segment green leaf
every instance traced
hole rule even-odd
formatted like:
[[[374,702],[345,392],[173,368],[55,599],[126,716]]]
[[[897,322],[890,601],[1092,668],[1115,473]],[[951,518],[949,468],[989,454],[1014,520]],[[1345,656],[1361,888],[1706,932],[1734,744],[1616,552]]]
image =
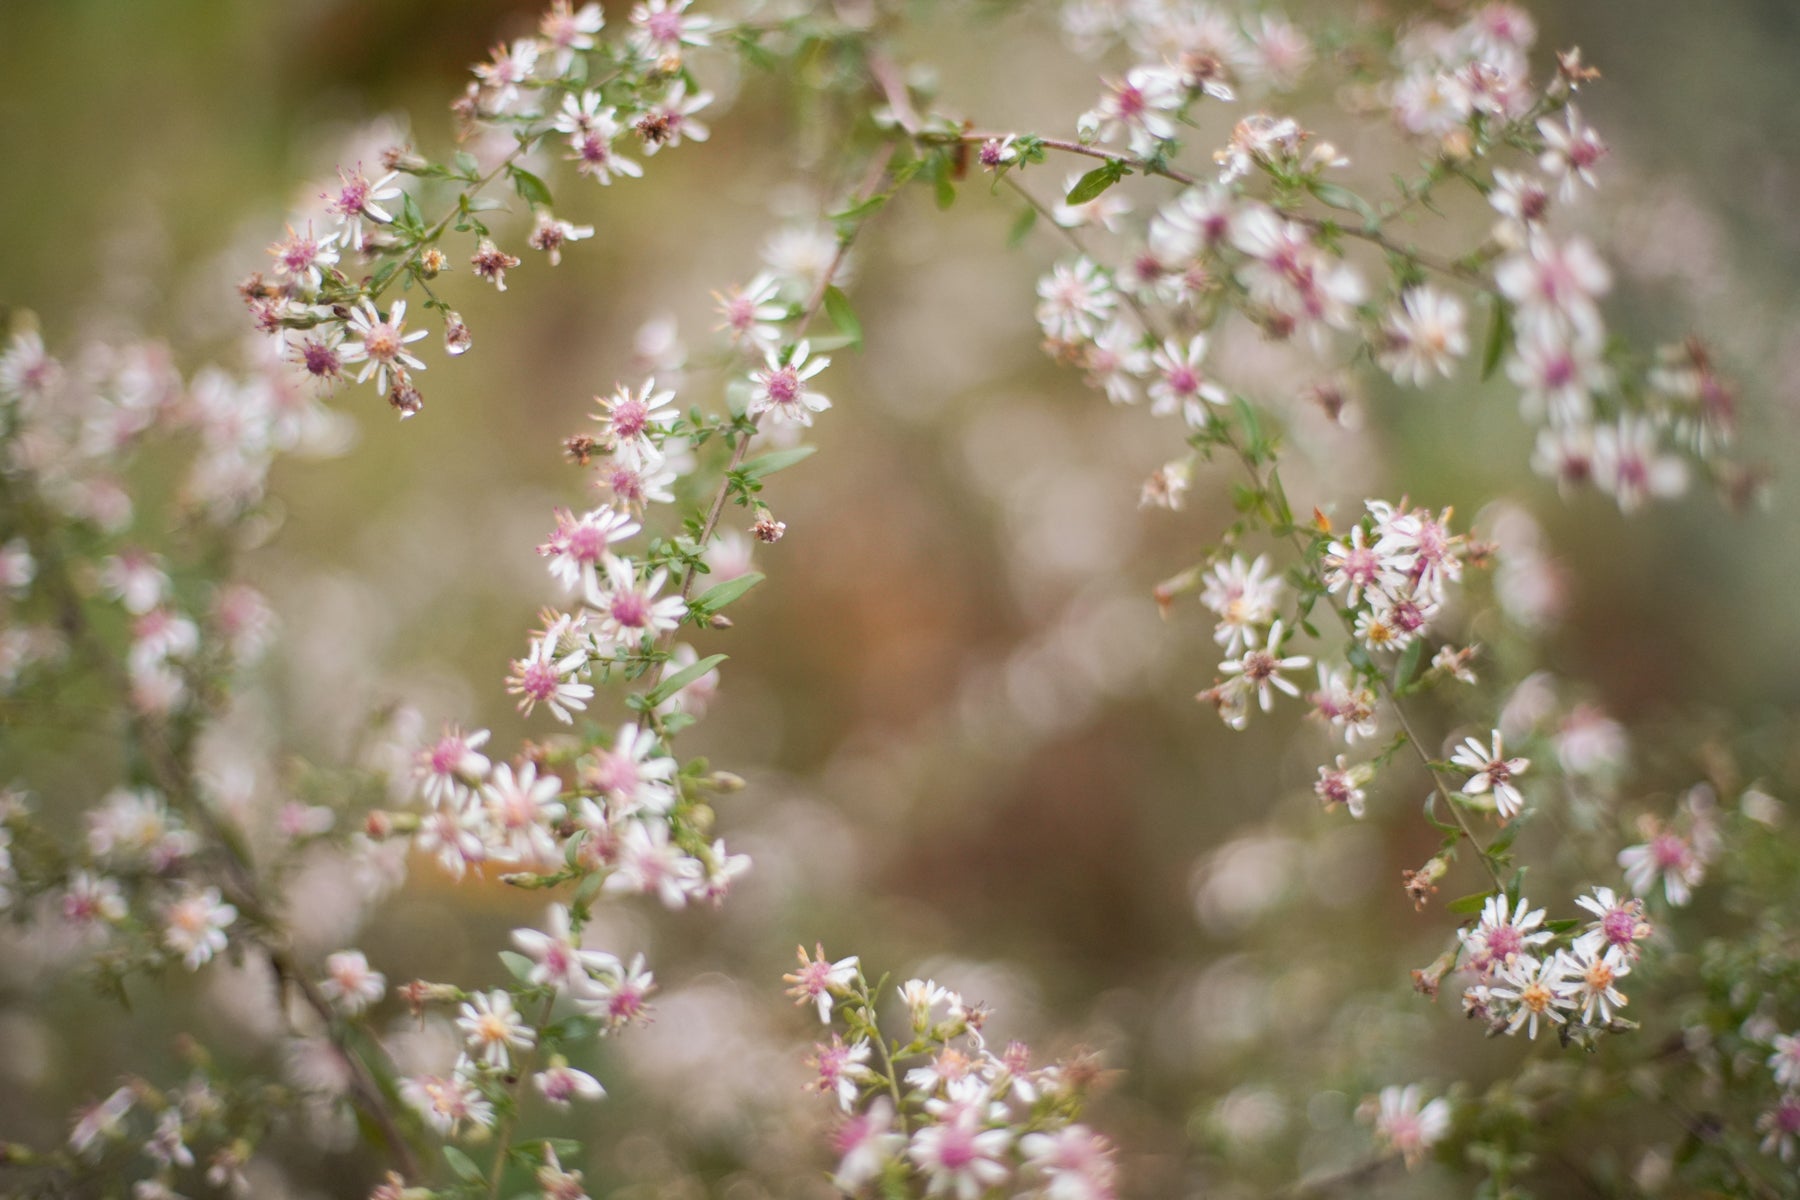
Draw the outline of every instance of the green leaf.
[[[1010,248],[1019,246],[1033,229],[1038,218],[1038,211],[1034,208],[1028,206],[1023,209],[1015,220],[1009,232],[1007,241]]]
[[[460,1178],[469,1182],[480,1182],[485,1180],[485,1175],[479,1167],[466,1153],[454,1146],[444,1146],[443,1151],[444,1158],[454,1173]]]
[[[520,196],[530,205],[548,207],[553,203],[552,195],[548,187],[542,179],[531,172],[515,166],[510,171],[515,188]]]
[[[508,950],[503,950],[498,952],[503,964],[514,978],[522,982],[528,982],[530,974],[536,969],[536,964],[529,958],[516,952]]]
[[[1447,911],[1459,915],[1471,915],[1481,913],[1492,892],[1484,891],[1462,897],[1450,902],[1445,906]]]
[[[1505,302],[1496,297],[1492,302],[1492,314],[1482,359],[1480,378],[1484,382],[1492,377],[1499,364],[1502,355],[1507,345],[1512,339],[1510,311]]]
[[[1359,195],[1338,185],[1315,180],[1306,184],[1309,192],[1323,204],[1336,209],[1353,212],[1362,218],[1365,228],[1372,229],[1380,225],[1380,215]]]
[[[1087,203],[1095,199],[1117,183],[1129,171],[1121,163],[1110,161],[1088,172],[1079,179],[1067,194],[1066,203],[1073,206]]]
[[[828,286],[824,298],[824,305],[827,313],[838,328],[849,340],[848,345],[853,349],[861,351],[863,340],[863,330],[848,299],[837,286]]]
[[[765,578],[762,574],[750,572],[718,584],[704,592],[692,602],[691,607],[709,613],[717,612],[732,603]]]
[[[655,707],[726,660],[728,656],[723,654],[715,654],[699,660],[673,675],[663,680],[644,697],[646,706]]]
[[[457,152],[453,159],[456,169],[468,178],[472,180],[479,177],[479,161],[471,154],[467,152]]]
[[[1415,638],[1402,653],[1394,671],[1392,686],[1397,691],[1405,687],[1412,680],[1422,656],[1424,644],[1422,639]]]
[[[816,452],[816,445],[804,445],[768,452],[743,464],[738,470],[748,479],[760,479],[797,464]]]
[[[571,1014],[546,1027],[543,1032],[543,1040],[547,1043],[566,1043],[590,1040],[597,1035],[601,1025],[597,1018],[584,1014]]]
[[[937,171],[934,181],[936,206],[941,210],[947,210],[954,204],[956,197],[956,190],[947,168]]]

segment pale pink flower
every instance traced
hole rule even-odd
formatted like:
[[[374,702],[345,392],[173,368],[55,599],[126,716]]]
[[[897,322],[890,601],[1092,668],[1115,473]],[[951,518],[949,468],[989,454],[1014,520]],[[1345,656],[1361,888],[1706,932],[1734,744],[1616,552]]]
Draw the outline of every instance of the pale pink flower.
[[[612,544],[627,539],[640,531],[641,526],[624,513],[612,508],[595,509],[578,517],[565,507],[554,510],[557,526],[549,540],[537,547],[537,553],[550,559],[548,566],[551,574],[567,590],[597,587],[599,569]]]
[[[347,344],[338,352],[343,364],[364,363],[355,380],[360,383],[374,376],[379,391],[388,391],[390,377],[403,378],[408,370],[424,370],[426,365],[404,347],[429,335],[428,329],[405,333],[406,300],[395,301],[385,320],[366,296],[351,314],[348,328],[357,340]]]
[[[1255,692],[1260,707],[1265,713],[1272,709],[1271,687],[1294,697],[1300,696],[1299,688],[1291,681],[1283,677],[1282,672],[1302,669],[1313,662],[1308,656],[1293,655],[1285,656],[1280,652],[1287,633],[1282,620],[1277,619],[1270,627],[1265,644],[1260,648],[1247,649],[1237,657],[1221,662],[1220,670],[1227,675],[1240,677],[1247,689]]]
[[[644,640],[675,630],[687,614],[687,604],[677,595],[658,597],[668,577],[667,568],[659,568],[643,581],[637,578],[635,565],[628,560],[608,555],[604,562],[606,580],[604,586],[597,583],[587,589],[586,603],[599,620],[598,637],[604,642],[629,650],[638,648]]]
[[[810,342],[801,340],[785,360],[775,351],[769,351],[764,369],[751,373],[753,388],[747,412],[754,417],[769,413],[776,422],[811,426],[812,414],[830,409],[830,399],[809,389],[806,382],[830,365],[830,359],[825,357],[810,358]]]
[[[660,148],[679,146],[684,138],[697,142],[706,142],[711,132],[706,125],[693,119],[695,114],[709,106],[713,99],[712,93],[703,91],[690,95],[686,81],[676,79],[663,98],[648,105],[632,124],[643,144],[645,155],[654,155]]]
[[[320,994],[337,1005],[340,1010],[352,1016],[360,1013],[380,1000],[386,989],[386,976],[370,968],[364,953],[358,950],[345,950],[327,956],[325,976],[318,985]]]
[[[1529,910],[1529,903],[1521,896],[1515,909],[1509,909],[1508,897],[1501,892],[1487,897],[1480,919],[1473,928],[1458,931],[1466,961],[1471,969],[1485,976],[1491,975],[1502,967],[1521,959],[1535,959],[1533,949],[1551,940],[1553,933],[1541,927],[1545,916],[1545,909]]]
[[[619,844],[613,873],[606,878],[604,890],[614,893],[656,895],[667,909],[683,909],[702,880],[702,867],[671,840],[668,824],[660,820],[637,820],[628,823]]]
[[[1626,414],[1620,417],[1616,425],[1598,427],[1594,433],[1593,477],[1597,486],[1613,495],[1623,513],[1634,513],[1651,500],[1678,496],[1687,489],[1688,473],[1686,462],[1675,455],[1661,452],[1657,427],[1649,418]]]
[[[865,1184],[879,1177],[899,1153],[906,1142],[905,1135],[893,1130],[894,1109],[890,1100],[883,1096],[876,1098],[865,1112],[850,1116],[834,1135],[833,1142],[839,1157],[839,1164],[832,1178],[833,1184],[846,1193],[854,1193]]]
[[[985,1128],[981,1106],[974,1104],[949,1105],[937,1123],[928,1124],[915,1131],[906,1152],[927,1180],[926,1196],[953,1193],[957,1200],[975,1200],[1006,1180],[1010,1172],[1004,1160],[1013,1140],[1008,1128]]]
[[[1534,1039],[1541,1019],[1547,1024],[1567,1024],[1566,1010],[1575,1007],[1574,986],[1564,977],[1564,961],[1557,955],[1540,962],[1527,956],[1516,959],[1498,968],[1499,984],[1488,989],[1490,997],[1503,1003],[1510,1013],[1501,1013],[1508,1035],[1516,1034],[1521,1028],[1526,1029],[1528,1038]]]
[[[1572,987],[1571,996],[1579,1004],[1582,1023],[1603,1025],[1611,1022],[1613,1011],[1626,1005],[1628,999],[1616,986],[1616,980],[1630,973],[1631,967],[1624,951],[1617,946],[1602,946],[1578,941],[1571,952],[1563,952],[1563,968]]]
[[[1616,948],[1634,958],[1639,952],[1637,943],[1651,935],[1653,927],[1645,918],[1643,900],[1619,897],[1609,888],[1595,886],[1591,895],[1577,896],[1576,903],[1594,915],[1595,919],[1577,939],[1577,944],[1587,943],[1595,946]]]
[[[815,956],[810,958],[804,946],[798,947],[799,971],[784,975],[783,980],[791,985],[786,991],[800,1005],[811,1003],[816,1006],[822,1023],[829,1024],[835,996],[846,996],[859,975],[860,963],[858,956],[852,956],[833,962],[829,961],[821,945],[815,945]]]
[[[1044,1200],[1109,1200],[1116,1195],[1116,1169],[1113,1147],[1107,1139],[1080,1124],[1071,1124],[1055,1131],[1036,1131],[1024,1135],[1018,1142],[1027,1170],[1045,1179]]]
[[[457,799],[486,778],[491,765],[487,757],[478,751],[490,738],[489,730],[478,730],[465,735],[458,726],[450,725],[436,743],[415,752],[413,774],[419,781],[424,797],[434,808]]]
[[[619,972],[620,964],[616,957],[605,952],[582,949],[573,930],[568,907],[557,902],[549,907],[546,918],[547,930],[520,928],[513,931],[511,941],[535,964],[526,977],[529,983],[578,992],[585,988],[594,972]]]
[[[636,392],[622,384],[609,396],[595,398],[600,410],[591,417],[602,426],[602,438],[614,459],[627,465],[641,467],[656,453],[666,426],[674,422],[679,414],[673,407],[675,392],[669,389],[657,391],[652,377]]]
[[[1592,168],[1606,155],[1608,148],[1591,126],[1584,122],[1575,106],[1571,104],[1565,111],[1565,123],[1559,126],[1548,118],[1539,121],[1537,127],[1546,147],[1539,159],[1539,166],[1550,177],[1560,179],[1559,198],[1566,201],[1573,197],[1579,184],[1595,187],[1599,186]]]
[[[218,887],[209,887],[202,889],[190,889],[164,911],[163,941],[168,948],[181,956],[188,969],[196,970],[226,947],[228,941],[225,931],[237,918],[237,908],[223,901]]]
[[[620,728],[610,748],[596,750],[584,763],[581,773],[582,790],[598,793],[610,800],[610,811],[619,817],[643,810],[664,814],[676,801],[676,790],[672,782],[678,768],[676,761],[665,754],[657,754],[658,739],[654,731],[626,722]]]
[[[539,31],[546,49],[552,52],[555,70],[560,74],[567,71],[577,53],[594,49],[596,42],[594,35],[604,27],[604,14],[601,4],[594,2],[583,4],[579,10],[571,10],[571,0],[552,0],[551,9],[540,18]]]
[[[651,58],[680,60],[682,47],[708,47],[714,22],[710,17],[687,13],[691,0],[644,0],[632,8],[630,21],[634,28],[630,42],[641,53]]]
[[[346,231],[346,244],[359,251],[363,249],[365,237],[363,221],[367,220],[380,224],[390,223],[394,218],[381,202],[399,198],[403,192],[395,182],[399,173],[389,172],[373,184],[366,178],[359,163],[353,173],[339,167],[340,185],[336,193],[322,193],[330,214],[336,218]]]
[[[454,1137],[466,1126],[481,1129],[491,1128],[495,1118],[493,1106],[481,1093],[471,1078],[475,1068],[467,1058],[462,1057],[448,1076],[425,1075],[402,1078],[399,1085],[401,1099],[410,1106],[441,1136]]]
[[[574,1100],[596,1101],[605,1097],[605,1089],[591,1074],[571,1067],[560,1061],[533,1076],[534,1085],[550,1104],[559,1109],[567,1109]]]
[[[1457,362],[1468,350],[1464,306],[1456,297],[1423,284],[1407,290],[1383,321],[1381,346],[1376,361],[1399,382],[1422,388],[1435,376],[1451,377]]]
[[[1383,1089],[1379,1095],[1375,1121],[1375,1133],[1384,1144],[1400,1154],[1409,1168],[1417,1165],[1425,1155],[1449,1131],[1451,1111],[1448,1101],[1440,1097],[1425,1103],[1420,1085],[1410,1084],[1404,1087],[1392,1086]]]
[[[637,954],[626,968],[615,976],[595,980],[584,996],[578,998],[584,1008],[604,1020],[609,1029],[616,1030],[631,1022],[648,1020],[648,996],[654,989],[654,975],[645,969],[643,955]]]
[[[1513,780],[1529,768],[1531,760],[1524,758],[1507,758],[1504,753],[1501,731],[1493,730],[1491,750],[1474,737],[1468,737],[1452,756],[1452,762],[1473,773],[1460,790],[1464,795],[1477,796],[1491,791],[1497,812],[1503,820],[1509,820],[1523,809],[1523,797]]]
[[[558,859],[558,849],[549,827],[566,813],[565,806],[558,800],[562,781],[553,774],[538,778],[536,763],[527,761],[515,772],[509,763],[496,764],[489,780],[481,786],[485,813],[495,840],[489,845],[493,855],[525,866],[546,865]]]
[[[583,711],[595,692],[592,685],[575,682],[573,676],[587,665],[586,651],[577,649],[558,659],[556,653],[560,631],[553,631],[534,640],[526,658],[514,661],[507,682],[507,693],[519,696],[518,710],[528,716],[538,702],[545,703],[555,718],[565,725],[572,722],[571,711]]]
[[[292,226],[287,227],[287,238],[270,246],[268,251],[273,257],[277,275],[292,279],[295,284],[317,291],[323,281],[323,272],[334,267],[339,258],[336,247],[338,235],[334,233],[316,237],[309,222],[305,234],[297,233]]]
[[[530,1049],[536,1042],[536,1033],[517,1012],[507,991],[497,989],[486,993],[476,993],[471,1000],[462,1004],[457,1022],[468,1046],[487,1066],[502,1071],[510,1069],[513,1051]]]

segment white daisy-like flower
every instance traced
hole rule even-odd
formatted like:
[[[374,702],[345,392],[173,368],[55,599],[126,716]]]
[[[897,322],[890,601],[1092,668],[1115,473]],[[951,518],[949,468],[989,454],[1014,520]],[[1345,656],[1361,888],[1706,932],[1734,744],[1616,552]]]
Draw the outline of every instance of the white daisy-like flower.
[[[1399,382],[1422,388],[1436,376],[1449,377],[1454,373],[1456,363],[1468,350],[1464,305],[1454,296],[1426,285],[1408,289],[1384,320],[1377,362]]]
[[[1228,675],[1242,678],[1247,686],[1255,692],[1259,706],[1265,712],[1271,711],[1272,703],[1271,687],[1296,698],[1300,695],[1299,688],[1291,681],[1283,677],[1282,672],[1302,669],[1312,664],[1310,657],[1297,655],[1283,656],[1280,651],[1288,633],[1282,620],[1278,619],[1271,625],[1264,647],[1245,650],[1239,657],[1221,662],[1220,670]]]
[[[768,413],[778,423],[811,426],[813,413],[825,411],[831,406],[828,398],[808,388],[807,382],[829,366],[831,359],[824,357],[811,358],[809,341],[801,340],[785,363],[774,350],[769,353],[765,368],[752,374],[753,391],[747,410],[752,417]]]
[[[1508,1035],[1515,1034],[1522,1028],[1526,1029],[1528,1038],[1534,1039],[1541,1019],[1546,1024],[1566,1024],[1565,1011],[1576,1006],[1575,987],[1564,976],[1565,963],[1561,956],[1553,956],[1541,962],[1526,956],[1500,968],[1497,983],[1488,988],[1490,998],[1501,1002],[1510,1013],[1501,1012]]]
[[[457,1024],[463,1032],[467,1046],[489,1067],[503,1071],[511,1067],[511,1051],[528,1049],[535,1045],[537,1035],[513,1007],[511,995],[503,990],[497,989],[487,993],[478,993],[461,1006]]]
[[[835,996],[845,994],[857,978],[860,967],[859,957],[853,955],[834,962],[828,959],[821,945],[815,945],[814,956],[809,956],[803,945],[797,949],[800,968],[795,972],[784,975],[783,981],[791,985],[786,991],[800,1006],[810,1003],[816,1006],[822,1023],[829,1024]]]
[[[597,638],[616,647],[635,648],[646,638],[675,630],[687,613],[687,605],[678,595],[658,597],[668,577],[667,568],[659,568],[646,579],[637,579],[637,566],[627,559],[609,555],[604,559],[605,583],[591,586],[586,593],[586,603],[599,622]]]
[[[407,370],[424,370],[426,365],[404,347],[429,335],[427,329],[405,333],[406,300],[395,301],[385,320],[366,296],[351,314],[348,329],[353,338],[339,349],[338,354],[343,364],[364,363],[355,380],[360,384],[374,375],[378,391],[388,391],[390,376],[401,377]]]
[[[1510,819],[1523,809],[1523,797],[1513,780],[1529,768],[1531,760],[1524,758],[1507,758],[1504,753],[1502,734],[1499,730],[1493,730],[1491,750],[1474,737],[1470,737],[1453,753],[1452,762],[1474,773],[1461,789],[1463,794],[1473,796],[1491,792],[1498,812],[1502,819]]]
[[[1385,1087],[1379,1094],[1374,1124],[1376,1136],[1393,1150],[1400,1154],[1408,1167],[1416,1166],[1430,1148],[1443,1138],[1450,1125],[1451,1110],[1448,1101],[1440,1097],[1425,1103],[1419,1084]]]

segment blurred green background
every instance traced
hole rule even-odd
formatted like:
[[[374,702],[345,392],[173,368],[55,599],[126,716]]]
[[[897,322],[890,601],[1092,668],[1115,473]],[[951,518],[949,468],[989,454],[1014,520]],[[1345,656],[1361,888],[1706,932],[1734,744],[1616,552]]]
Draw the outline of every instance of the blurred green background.
[[[758,865],[725,910],[668,915],[625,905],[602,921],[617,952],[647,951],[666,993],[656,1026],[620,1040],[600,1073],[614,1097],[572,1123],[600,1147],[588,1179],[621,1195],[822,1195],[824,1105],[800,1092],[811,1025],[779,995],[796,941],[863,956],[874,972],[931,975],[995,1006],[994,1037],[1025,1036],[1044,1054],[1086,1044],[1124,1072],[1094,1114],[1126,1147],[1132,1195],[1267,1187],[1292,1169],[1353,1160],[1364,1137],[1349,1117],[1363,1090],[1412,1078],[1476,1077],[1514,1065],[1526,1047],[1483,1043],[1451,1015],[1400,994],[1450,930],[1441,912],[1416,917],[1395,880],[1431,851],[1411,798],[1421,783],[1396,774],[1355,827],[1317,815],[1308,788],[1323,745],[1290,719],[1231,735],[1191,699],[1217,660],[1197,605],[1160,623],[1148,590],[1195,558],[1225,524],[1223,471],[1203,472],[1186,513],[1138,512],[1137,483],[1177,450],[1166,426],[1108,408],[1042,357],[1031,312],[1033,279],[1062,248],[1045,233],[1008,253],[1013,206],[972,182],[948,214],[909,194],[868,231],[852,289],[868,348],[834,356],[816,456],[767,492],[789,535],[757,556],[769,578],[702,649],[731,653],[721,700],[688,745],[752,783],[721,809],[721,832]],[[1799,547],[1791,504],[1800,184],[1800,14],[1779,0],[1691,5],[1648,0],[1540,10],[1540,52],[1575,43],[1607,75],[1581,102],[1614,146],[1603,192],[1583,210],[1621,271],[1613,323],[1644,342],[1707,332],[1742,379],[1748,439],[1775,472],[1773,508],[1736,520],[1704,494],[1628,521],[1591,496],[1566,505],[1522,474],[1529,441],[1503,388],[1460,383],[1433,398],[1369,387],[1367,430],[1355,438],[1297,426],[1304,504],[1350,495],[1358,480],[1470,517],[1497,491],[1515,491],[1542,519],[1572,590],[1548,663],[1627,720],[1701,709],[1755,723],[1800,701]],[[285,637],[245,728],[319,762],[342,758],[369,714],[398,701],[441,721],[492,726],[499,750],[550,727],[516,718],[500,684],[539,606],[558,598],[535,553],[554,505],[587,501],[557,442],[584,425],[591,395],[637,376],[632,337],[646,317],[672,313],[692,350],[707,345],[711,291],[749,278],[766,235],[825,200],[809,173],[830,141],[800,90],[702,65],[704,81],[742,94],[706,143],[659,154],[640,183],[561,186],[558,214],[599,228],[554,270],[532,256],[501,298],[462,277],[448,285],[477,345],[453,364],[429,341],[425,413],[400,425],[369,386],[339,394],[361,437],[348,457],[278,469],[279,532],[249,565],[281,615]],[[0,0],[0,302],[37,311],[53,348],[127,334],[168,338],[186,368],[234,351],[244,323],[231,286],[260,266],[293,201],[323,187],[355,129],[387,116],[440,157],[466,65],[534,19],[538,5],[485,0]],[[179,1005],[119,1012],[14,962],[0,976],[0,1136],[55,1141],[73,1104],[105,1092],[118,1072],[172,1069]],[[943,105],[989,126],[1065,132],[1099,92],[1095,69],[1060,50],[1050,9],[919,8],[907,49],[937,67]],[[420,862],[359,942],[389,978],[492,979],[505,933],[540,907],[492,888],[454,888]],[[270,1195],[341,1194],[367,1162],[295,1155],[261,1183]],[[81,803],[106,786],[70,761],[34,764]],[[216,1026],[228,1053],[269,1062],[249,1020]],[[1347,119],[1315,106],[1311,122],[1361,156]],[[232,1010],[229,988],[183,981],[194,1002]],[[1254,347],[1220,350],[1254,377]]]

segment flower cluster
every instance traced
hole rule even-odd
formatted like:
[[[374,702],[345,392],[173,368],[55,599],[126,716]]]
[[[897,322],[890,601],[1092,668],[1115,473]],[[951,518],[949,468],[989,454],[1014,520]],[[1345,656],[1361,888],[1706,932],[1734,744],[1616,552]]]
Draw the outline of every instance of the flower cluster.
[[[441,315],[445,353],[460,357],[474,341],[465,320],[439,295],[440,277],[454,270],[452,245],[465,237],[468,273],[502,291],[522,258],[503,249],[484,215],[500,204],[480,194],[496,183],[508,184],[531,212],[532,229],[519,235],[555,267],[569,244],[593,237],[595,228],[557,217],[548,175],[560,162],[601,185],[644,175],[638,158],[710,136],[699,116],[715,98],[698,86],[686,60],[689,49],[709,47],[722,23],[688,11],[689,0],[639,4],[622,36],[606,38],[603,7],[556,0],[534,35],[497,46],[454,106],[465,148],[446,164],[429,162],[405,145],[383,149],[378,173],[361,162],[339,168],[337,184],[317,194],[313,210],[295,215],[284,238],[271,245],[272,275],[255,274],[240,288],[257,328],[270,335],[275,351],[314,392],[332,391],[354,373],[354,383],[372,382],[404,418],[423,407],[418,377],[428,364],[408,348],[431,331],[408,327],[408,301],[388,295],[394,287],[423,293],[423,308]],[[455,195],[440,218],[423,215],[435,189]]]
[[[981,1033],[988,1012],[930,979],[909,979],[894,992],[904,1021],[904,1035],[888,1039],[879,1026],[880,993],[868,986],[856,957],[830,962],[820,948],[816,960],[800,949],[800,970],[786,977],[797,1003],[815,1005],[824,1023],[841,1022],[850,1040],[835,1031],[829,1044],[818,1044],[810,1061],[817,1073],[810,1087],[833,1098],[845,1117],[834,1139],[839,1158],[832,1182],[846,1193],[954,1194],[968,1200],[1004,1189],[1009,1195],[1097,1200],[1116,1195],[1114,1152],[1107,1139],[1074,1120],[1097,1072],[1086,1058],[1033,1067],[1028,1046],[1014,1041],[997,1055]]]

